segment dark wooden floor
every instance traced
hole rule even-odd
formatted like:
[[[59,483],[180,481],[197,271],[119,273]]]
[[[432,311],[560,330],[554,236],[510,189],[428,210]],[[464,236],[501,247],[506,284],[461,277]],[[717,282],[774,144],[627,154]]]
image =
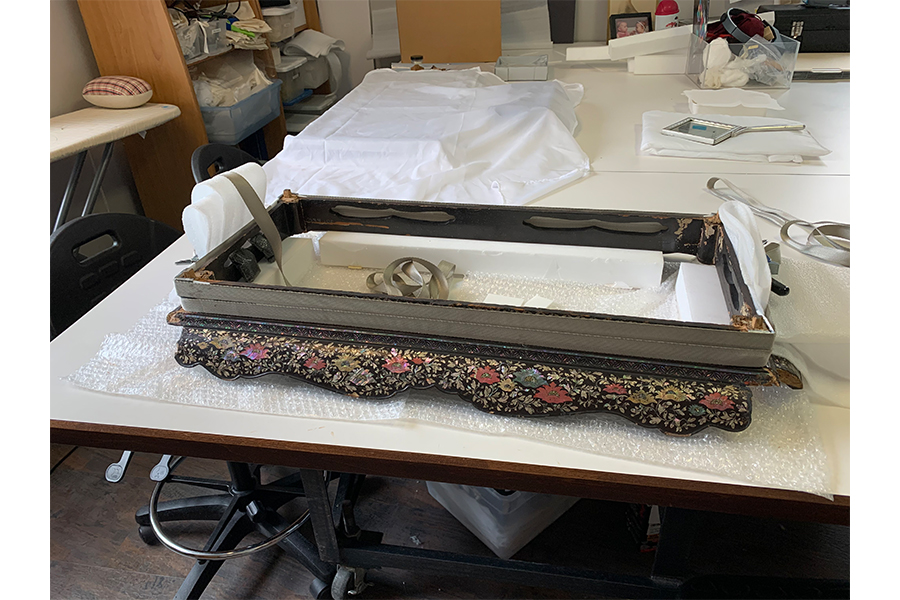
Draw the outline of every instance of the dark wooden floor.
[[[193,562],[160,546],[147,546],[139,539],[133,512],[148,501],[153,485],[147,476],[160,456],[136,454],[123,481],[113,485],[104,480],[105,468],[121,456],[117,451],[51,445],[51,525],[50,558],[51,599],[149,599],[173,597]],[[835,579],[849,579],[849,528],[708,514],[692,550],[690,562],[691,572]],[[625,529],[622,504],[582,500],[517,554],[515,559],[565,563],[614,572],[648,576],[654,554],[639,552]],[[493,556],[490,551],[429,495],[424,481],[367,478],[356,513],[359,524],[365,529],[384,531],[386,543]],[[202,598],[206,599],[282,599],[307,598],[311,576],[293,559],[277,548],[226,562]],[[456,577],[437,577],[424,572],[385,569],[370,571],[366,579],[376,584],[364,592],[361,599],[408,598],[569,598],[588,597],[558,591]],[[167,529],[185,544],[201,546],[212,525],[170,524]],[[205,477],[226,477],[224,465],[215,461],[188,460],[179,469],[179,473]],[[260,540],[250,537],[246,543]]]

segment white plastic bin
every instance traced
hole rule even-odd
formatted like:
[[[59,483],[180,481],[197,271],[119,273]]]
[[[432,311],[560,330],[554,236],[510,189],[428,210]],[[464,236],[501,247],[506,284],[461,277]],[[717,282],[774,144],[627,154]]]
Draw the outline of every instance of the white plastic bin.
[[[280,98],[279,94],[282,82],[276,78],[272,84],[267,86],[234,105],[225,107],[200,107],[201,113],[208,136],[209,142],[231,145],[237,144],[248,136],[280,115]]]
[[[289,106],[284,107],[285,112],[298,113],[313,115],[321,115],[336,102],[336,93],[331,93],[326,95],[313,95],[306,99]]]
[[[298,9],[298,5],[289,5],[281,7],[270,7],[262,9],[262,14],[265,21],[273,30],[266,34],[270,42],[278,42],[289,38],[294,35],[295,26],[294,24],[295,14]]]
[[[301,66],[298,72],[299,76],[298,85],[305,89],[315,89],[325,83],[329,80],[329,66],[325,55],[314,58],[310,57],[305,64]],[[288,58],[284,56],[283,60]]]
[[[301,57],[287,56],[282,58],[281,62],[275,67],[279,78],[283,83],[281,91],[281,97],[283,102],[289,102],[301,95],[307,87],[303,85],[306,78],[303,77],[302,68],[309,60],[305,57]]]
[[[494,489],[427,481],[427,489],[434,498],[498,556],[503,559],[510,558],[575,504],[579,498],[515,491],[505,495]]]

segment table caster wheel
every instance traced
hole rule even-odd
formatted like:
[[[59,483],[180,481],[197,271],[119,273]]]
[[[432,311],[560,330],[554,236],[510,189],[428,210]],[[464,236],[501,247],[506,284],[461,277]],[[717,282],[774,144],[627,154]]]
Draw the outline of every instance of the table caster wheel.
[[[353,571],[342,566],[338,566],[337,571],[331,585],[331,598],[334,600],[346,600],[349,590],[354,588],[354,575]]]
[[[318,600],[327,600],[332,598],[331,591],[331,586],[326,582],[321,579],[315,578],[310,584],[309,588],[310,596]]]
[[[151,527],[141,525],[138,529],[139,536],[144,543],[151,546],[156,545],[160,542],[159,541],[155,533]]]

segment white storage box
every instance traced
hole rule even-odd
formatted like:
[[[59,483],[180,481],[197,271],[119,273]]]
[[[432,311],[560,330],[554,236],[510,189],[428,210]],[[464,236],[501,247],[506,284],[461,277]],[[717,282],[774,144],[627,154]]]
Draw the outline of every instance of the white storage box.
[[[575,504],[579,498],[515,491],[505,495],[494,489],[427,481],[427,489],[434,498],[498,556],[503,559],[510,558]]]
[[[296,13],[298,9],[298,5],[290,5],[282,7],[271,7],[262,9],[262,14],[265,21],[273,30],[266,34],[270,42],[278,42],[289,38],[294,35],[295,27],[294,22]]]
[[[284,103],[290,102],[299,96],[303,94],[306,88],[303,84],[305,79],[303,76],[302,68],[309,60],[305,57],[295,57],[290,56],[282,58],[281,62],[276,67],[278,78],[282,80],[281,97]]]
[[[315,89],[328,81],[329,77],[329,68],[326,56],[324,55],[314,58],[310,57],[305,64],[302,65],[298,71],[298,79],[296,85],[306,89]],[[284,55],[283,60],[285,61],[290,58]]]
[[[547,81],[549,69],[547,55],[541,55],[539,56],[500,56],[497,61],[493,73],[505,81]]]
[[[293,23],[295,30],[300,27],[306,25],[305,11],[302,5],[302,0],[290,0],[290,4],[297,7],[297,9],[294,13]]]
[[[285,112],[299,113],[318,116],[322,114],[336,102],[336,93],[328,94],[315,94],[306,99],[289,106],[284,107]]]

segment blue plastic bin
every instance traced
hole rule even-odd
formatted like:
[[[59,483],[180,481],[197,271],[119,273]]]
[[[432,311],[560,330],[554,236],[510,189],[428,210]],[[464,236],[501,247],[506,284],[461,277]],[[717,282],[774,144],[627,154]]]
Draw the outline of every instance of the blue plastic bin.
[[[208,136],[209,142],[235,145],[280,115],[281,100],[280,96],[281,80],[275,78],[272,84],[231,106],[225,107],[200,107],[201,113]]]

